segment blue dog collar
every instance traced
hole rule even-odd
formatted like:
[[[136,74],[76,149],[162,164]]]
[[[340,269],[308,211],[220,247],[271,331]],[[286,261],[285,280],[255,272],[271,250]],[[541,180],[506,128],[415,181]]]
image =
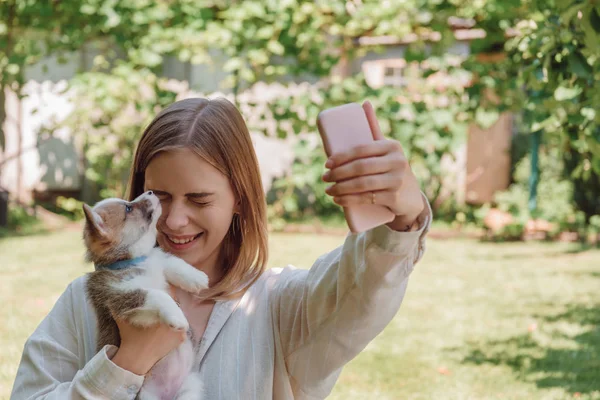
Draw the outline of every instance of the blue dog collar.
[[[122,270],[136,265],[146,260],[148,256],[142,256],[134,258],[118,261],[112,264],[106,265],[97,265],[95,269],[105,269],[115,271]]]

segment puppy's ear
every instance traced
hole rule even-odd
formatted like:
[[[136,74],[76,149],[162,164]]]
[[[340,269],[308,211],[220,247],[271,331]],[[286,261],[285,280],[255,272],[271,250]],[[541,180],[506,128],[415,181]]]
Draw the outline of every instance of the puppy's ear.
[[[83,204],[83,209],[86,221],[84,229],[93,236],[100,237],[106,237],[106,232],[104,229],[102,217],[97,213],[92,210],[93,209],[86,204]]]

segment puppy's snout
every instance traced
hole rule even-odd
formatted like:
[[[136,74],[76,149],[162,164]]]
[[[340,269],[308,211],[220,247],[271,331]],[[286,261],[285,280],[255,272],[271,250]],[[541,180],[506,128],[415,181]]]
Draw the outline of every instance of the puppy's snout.
[[[138,208],[147,219],[151,220],[154,215],[161,212],[161,207],[159,198],[155,195],[153,191],[149,190],[149,191],[144,192],[133,201],[136,203]]]
[[[144,198],[140,203],[140,209],[145,217],[149,220],[151,220],[157,205],[150,199],[152,198]]]

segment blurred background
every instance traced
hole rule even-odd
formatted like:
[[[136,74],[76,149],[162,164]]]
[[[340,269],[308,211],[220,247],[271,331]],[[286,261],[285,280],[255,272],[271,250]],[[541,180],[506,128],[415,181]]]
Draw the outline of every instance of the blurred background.
[[[402,310],[386,330],[344,371],[331,397],[342,399],[467,399],[600,399],[600,118],[599,114],[600,3],[586,0],[327,0],[202,1],[198,0],[65,0],[61,1],[1,0],[0,9],[0,313],[0,396],[8,398],[24,342],[71,280],[92,269],[83,260],[81,237],[82,201],[91,204],[106,196],[123,196],[135,146],[143,130],[160,109],[181,98],[224,95],[239,107],[249,126],[258,155],[269,206],[273,267],[292,263],[307,269],[320,254],[342,243],[346,229],[341,211],[327,196],[320,178],[326,158],[314,123],[319,110],[364,99],[374,103],[383,133],[400,141],[436,214],[428,252],[413,276]]]

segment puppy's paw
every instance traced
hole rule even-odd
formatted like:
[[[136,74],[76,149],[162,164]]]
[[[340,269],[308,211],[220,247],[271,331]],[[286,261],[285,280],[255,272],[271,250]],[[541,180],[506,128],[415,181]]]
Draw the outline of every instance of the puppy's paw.
[[[187,331],[189,328],[189,324],[186,318],[181,310],[178,312],[167,312],[161,313],[161,318],[164,323],[168,325],[173,329]]]
[[[208,288],[209,284],[209,280],[207,275],[203,272],[199,270],[193,270],[194,273],[190,273],[188,277],[190,279],[186,283],[187,287],[183,288],[185,290],[189,292],[197,294],[204,290]]]
[[[170,257],[169,262],[165,267],[165,277],[169,283],[188,292],[197,294],[201,291],[208,288],[209,282],[208,276],[203,272],[188,264],[184,261],[175,257]]]

